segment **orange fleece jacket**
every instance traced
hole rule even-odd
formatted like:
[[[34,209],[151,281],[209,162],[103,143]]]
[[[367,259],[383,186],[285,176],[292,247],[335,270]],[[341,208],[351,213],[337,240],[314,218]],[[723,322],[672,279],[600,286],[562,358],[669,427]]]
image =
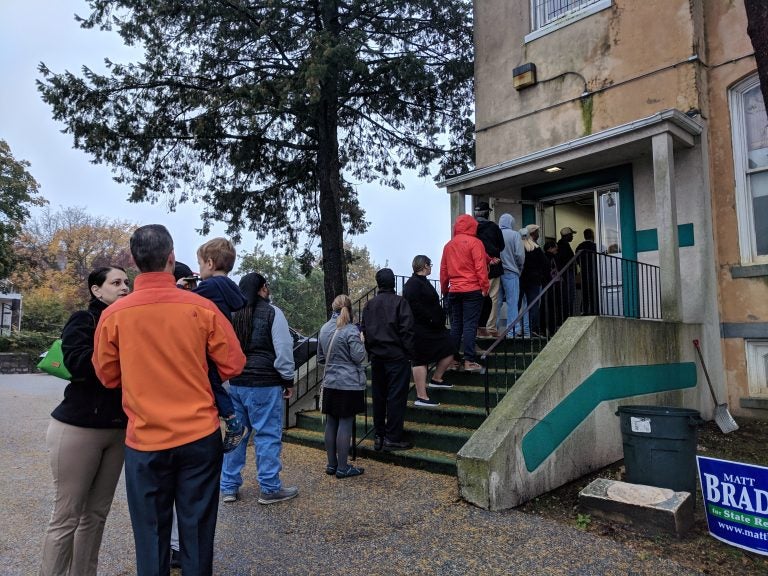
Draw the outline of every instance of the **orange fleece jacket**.
[[[103,312],[96,329],[92,359],[97,375],[106,388],[123,387],[123,408],[128,418],[126,445],[139,451],[157,451],[184,445],[209,435],[220,427],[208,373],[207,356],[216,364],[223,382],[242,372],[246,360],[231,324],[211,301],[176,286],[172,274],[163,272],[142,273],[136,278],[134,292],[111,305]]]

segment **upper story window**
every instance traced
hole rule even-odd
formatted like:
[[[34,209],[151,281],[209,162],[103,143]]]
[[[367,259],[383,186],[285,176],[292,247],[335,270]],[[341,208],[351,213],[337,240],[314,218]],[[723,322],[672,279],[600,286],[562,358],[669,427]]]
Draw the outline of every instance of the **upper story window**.
[[[756,75],[740,83],[730,91],[730,101],[736,191],[736,203],[738,220],[740,253],[742,263],[758,262],[763,263],[768,262],[768,118],[758,79]]]
[[[525,37],[525,42],[530,41],[553,31],[611,6],[613,0],[531,0],[531,28],[532,32]]]

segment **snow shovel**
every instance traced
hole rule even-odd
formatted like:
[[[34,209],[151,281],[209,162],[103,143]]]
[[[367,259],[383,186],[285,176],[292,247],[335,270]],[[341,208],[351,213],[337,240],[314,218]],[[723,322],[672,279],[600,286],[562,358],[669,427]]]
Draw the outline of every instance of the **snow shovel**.
[[[702,354],[699,340],[694,338],[693,343],[696,350],[710,390],[715,407],[714,414],[714,420],[723,433],[726,434],[738,430],[739,426],[735,421],[729,411],[726,403],[718,403]]]

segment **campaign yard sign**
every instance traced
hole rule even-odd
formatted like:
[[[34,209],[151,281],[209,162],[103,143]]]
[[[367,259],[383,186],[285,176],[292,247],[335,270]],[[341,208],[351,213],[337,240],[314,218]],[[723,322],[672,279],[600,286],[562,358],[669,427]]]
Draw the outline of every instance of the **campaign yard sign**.
[[[712,536],[724,542],[759,554],[768,555],[768,468],[759,466],[705,457],[697,456],[698,468],[709,531]]]

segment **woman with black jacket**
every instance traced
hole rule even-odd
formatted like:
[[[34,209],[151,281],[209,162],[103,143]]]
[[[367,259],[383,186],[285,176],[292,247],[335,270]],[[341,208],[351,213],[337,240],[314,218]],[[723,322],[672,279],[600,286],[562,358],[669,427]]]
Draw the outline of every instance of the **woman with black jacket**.
[[[62,347],[64,362],[72,377],[64,392],[64,399],[53,411],[46,438],[54,481],[55,493],[54,507],[44,540],[41,576],[61,575],[80,576],[96,575],[99,551],[105,522],[123,465],[125,433],[127,418],[123,411],[121,389],[106,389],[98,379],[91,361],[95,328],[101,314],[106,307],[129,292],[128,278],[124,270],[118,267],[103,267],[95,270],[88,276],[88,286],[91,297],[87,310],[72,313],[62,332]]]
[[[444,373],[451,367],[456,368],[453,343],[445,324],[445,313],[436,290],[428,279],[432,266],[431,260],[426,255],[417,255],[412,261],[413,274],[404,286],[402,295],[409,305],[414,316],[415,342],[415,349],[412,361],[412,372],[416,390],[415,406],[424,407],[436,407],[440,404],[428,397],[427,388],[449,388],[453,386],[443,380]],[[428,385],[426,380],[428,366],[436,362],[436,368]]]

